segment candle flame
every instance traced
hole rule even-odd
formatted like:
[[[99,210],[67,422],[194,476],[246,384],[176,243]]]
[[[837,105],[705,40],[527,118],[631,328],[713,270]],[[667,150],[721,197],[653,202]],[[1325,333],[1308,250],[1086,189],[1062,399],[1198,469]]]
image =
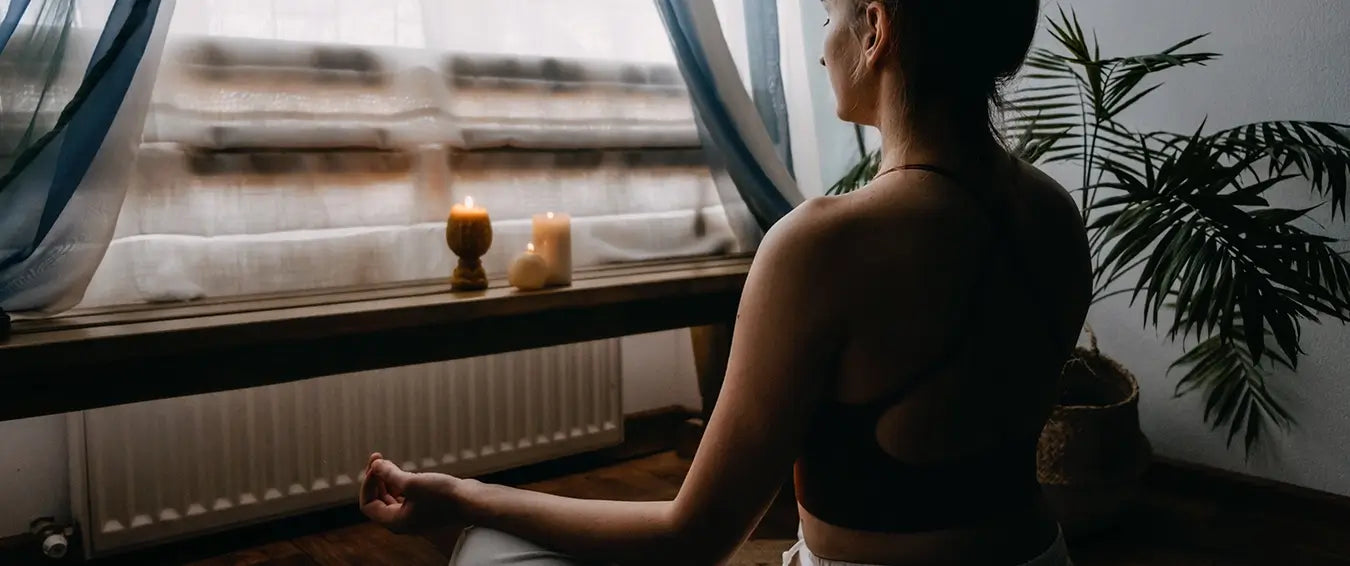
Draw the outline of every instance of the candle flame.
[[[527,251],[531,253],[535,253],[535,247],[532,243],[528,243],[527,246]]]
[[[554,217],[554,213],[552,212],[548,212],[547,211],[546,216],[549,219],[553,219]]]
[[[465,207],[468,208],[472,209],[474,205],[473,204],[473,200],[471,196],[466,196],[465,203]]]

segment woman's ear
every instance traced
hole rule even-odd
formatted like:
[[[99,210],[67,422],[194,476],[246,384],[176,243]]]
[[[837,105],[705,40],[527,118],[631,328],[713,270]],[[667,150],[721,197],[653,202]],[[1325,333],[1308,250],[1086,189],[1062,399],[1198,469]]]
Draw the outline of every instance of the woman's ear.
[[[882,3],[873,1],[867,4],[864,15],[862,35],[863,60],[868,68],[876,68],[883,57],[890,51],[891,33],[891,20],[890,16]]]

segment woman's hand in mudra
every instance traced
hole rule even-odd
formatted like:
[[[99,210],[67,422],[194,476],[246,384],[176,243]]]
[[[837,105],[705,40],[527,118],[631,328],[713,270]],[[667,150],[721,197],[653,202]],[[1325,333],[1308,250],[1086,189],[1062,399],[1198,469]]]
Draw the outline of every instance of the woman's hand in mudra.
[[[405,533],[455,522],[460,518],[455,499],[456,486],[463,480],[448,475],[436,473],[415,473],[404,471],[392,462],[383,459],[381,453],[373,453],[369,459],[359,496],[360,509],[368,518],[396,533]]]

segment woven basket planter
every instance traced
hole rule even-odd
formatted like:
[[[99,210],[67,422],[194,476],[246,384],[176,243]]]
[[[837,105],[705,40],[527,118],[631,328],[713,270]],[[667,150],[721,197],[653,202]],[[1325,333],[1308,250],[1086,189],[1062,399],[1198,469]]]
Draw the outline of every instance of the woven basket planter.
[[[1065,366],[1061,379],[1059,401],[1041,434],[1037,457],[1038,479],[1067,536],[1079,536],[1109,528],[1137,496],[1142,477],[1152,458],[1150,445],[1140,429],[1138,411],[1139,390],[1135,377],[1117,362],[1101,354],[1093,336],[1091,348],[1077,348],[1073,359]]]

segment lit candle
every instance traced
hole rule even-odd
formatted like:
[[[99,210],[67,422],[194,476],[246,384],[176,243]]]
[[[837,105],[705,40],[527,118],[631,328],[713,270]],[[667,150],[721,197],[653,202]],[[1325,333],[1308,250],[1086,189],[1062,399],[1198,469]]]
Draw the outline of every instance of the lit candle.
[[[543,258],[548,268],[547,285],[570,285],[572,281],[572,252],[570,215],[549,213],[533,215],[532,222],[533,244],[539,256]]]
[[[514,260],[508,271],[508,280],[511,285],[522,291],[531,291],[545,288],[549,273],[548,266],[544,259],[537,254],[533,244],[527,244],[527,249]]]
[[[452,208],[447,222],[446,237],[447,244],[460,260],[452,276],[452,290],[479,290],[487,288],[487,278],[482,266],[480,257],[490,249],[493,235],[490,218],[486,209],[474,206],[473,198],[468,196],[463,204],[455,204]]]
[[[452,205],[450,220],[455,221],[472,223],[479,222],[485,222],[489,220],[488,213],[485,208],[475,206],[473,198],[470,196],[465,198],[464,203]]]

